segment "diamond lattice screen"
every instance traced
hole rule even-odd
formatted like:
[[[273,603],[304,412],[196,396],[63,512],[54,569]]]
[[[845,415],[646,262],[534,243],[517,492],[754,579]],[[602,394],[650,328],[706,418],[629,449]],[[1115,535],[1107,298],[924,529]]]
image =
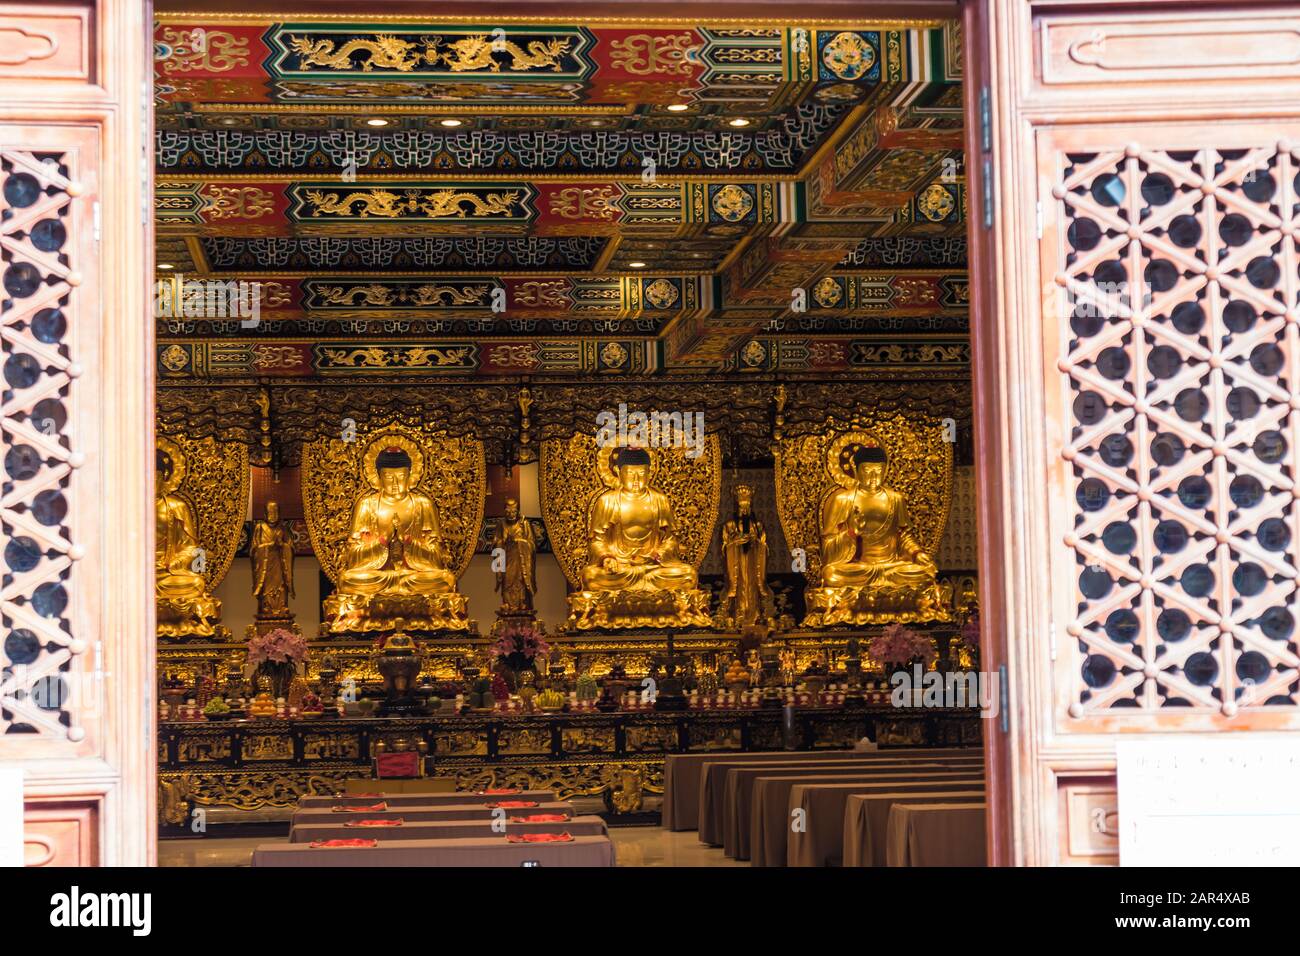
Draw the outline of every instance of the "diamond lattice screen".
[[[69,605],[73,563],[85,552],[72,538],[68,519],[73,471],[84,461],[70,439],[68,399],[71,382],[80,373],[68,346],[69,318],[79,279],[72,253],[78,242],[71,238],[70,209],[80,188],[72,183],[64,152],[0,151],[0,271],[4,290],[0,305],[0,341],[3,347],[3,495],[0,501],[3,553],[0,613],[3,617],[0,681],[0,733],[45,735],[76,741],[83,739],[72,660],[87,648],[73,637]]]
[[[1300,444],[1300,351],[1296,230],[1300,223],[1300,162],[1288,143],[1263,148],[1165,151],[1134,145],[1116,151],[1066,152],[1053,194],[1065,232],[1055,279],[1065,298],[1059,370],[1069,377],[1068,436],[1061,453],[1072,473],[1073,508],[1065,543],[1075,556],[1076,606],[1071,635],[1069,711],[1074,718],[1129,712],[1242,714],[1297,706],[1298,694],[1295,596],[1300,536],[1296,452]]]

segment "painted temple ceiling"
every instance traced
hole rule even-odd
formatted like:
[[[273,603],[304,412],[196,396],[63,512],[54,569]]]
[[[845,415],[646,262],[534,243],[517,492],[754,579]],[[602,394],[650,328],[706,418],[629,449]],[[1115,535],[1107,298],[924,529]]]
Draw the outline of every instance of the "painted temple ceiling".
[[[724,372],[829,373],[902,367],[945,374],[966,368],[966,199],[958,38],[952,24],[519,22],[492,24],[330,20],[300,22],[166,15],[156,24],[156,223],[160,282],[218,280],[255,283],[261,314],[255,328],[226,315],[176,313],[158,318],[160,380],[167,382],[604,374],[638,376]]]

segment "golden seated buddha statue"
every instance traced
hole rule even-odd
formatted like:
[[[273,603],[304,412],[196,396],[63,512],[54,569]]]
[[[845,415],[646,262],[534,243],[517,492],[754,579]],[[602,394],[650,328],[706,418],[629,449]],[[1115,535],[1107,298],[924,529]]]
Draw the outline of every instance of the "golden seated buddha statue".
[[[222,630],[220,623],[221,603],[209,594],[207,582],[203,574],[207,558],[199,540],[197,520],[191,503],[175,493],[177,483],[176,464],[167,452],[159,450],[156,455],[156,531],[155,576],[157,616],[157,632],[160,637],[219,637]]]
[[[582,570],[583,590],[569,595],[570,615],[567,625],[570,629],[709,626],[708,593],[698,590],[696,569],[681,559],[673,507],[666,495],[649,485],[651,458],[645,449],[625,448],[618,451],[614,463],[619,483],[594,498],[588,509],[588,563]]]
[[[449,569],[450,559],[440,531],[438,511],[432,499],[412,487],[411,457],[404,449],[395,446],[384,449],[375,457],[372,490],[360,496],[354,506],[336,591],[323,602],[328,630],[333,633],[384,631],[401,629],[468,630],[465,597],[457,592],[455,574]]]
[[[859,446],[852,456],[851,471],[846,471],[841,488],[830,491],[823,499],[820,511],[821,586],[807,590],[808,615],[803,626],[859,625],[890,622],[945,621],[950,619],[936,580],[936,565],[911,535],[904,496],[884,483],[888,457],[882,447]]]

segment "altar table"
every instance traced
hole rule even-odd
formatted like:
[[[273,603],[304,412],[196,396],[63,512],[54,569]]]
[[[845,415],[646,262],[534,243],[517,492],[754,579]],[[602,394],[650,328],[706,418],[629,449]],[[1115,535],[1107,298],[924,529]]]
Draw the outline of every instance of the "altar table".
[[[319,840],[365,838],[372,838],[384,841],[445,839],[477,837],[486,839],[507,834],[534,832],[568,832],[575,836],[584,835],[607,835],[607,826],[600,816],[590,815],[573,817],[567,821],[530,823],[506,821],[504,831],[494,831],[492,820],[420,821],[414,822],[404,818],[402,827],[346,827],[344,821],[316,824],[304,824],[293,827],[289,836],[289,843],[308,843]],[[528,810],[509,811],[510,814],[531,815]],[[362,819],[372,819],[363,814]]]
[[[985,804],[961,804],[948,802],[911,805],[895,804],[890,811],[886,850],[887,865],[893,867],[918,867],[953,866],[981,867],[986,865]]]
[[[747,849],[752,865],[781,867],[788,864],[790,844],[797,840],[814,839],[834,857],[836,866],[842,850],[843,800],[849,792],[862,792],[862,783],[886,782],[888,778],[878,775],[819,773],[795,776],[764,774],[754,780],[749,788],[748,843],[744,841],[744,828],[739,829],[741,853]],[[952,771],[952,781],[968,781],[974,786],[983,786],[984,770],[982,761],[946,763],[938,760],[907,767],[919,774],[945,774]],[[802,806],[791,798],[794,790],[821,784],[839,794],[839,801],[827,806]],[[791,826],[795,809],[801,809],[805,829],[796,833]],[[744,813],[743,804],[737,802],[740,814]],[[737,828],[743,824],[738,817]]]
[[[846,799],[844,818],[843,867],[883,867],[888,863],[886,854],[889,814],[895,804],[921,804],[941,802],[948,804],[982,804],[986,798],[982,787],[962,787],[943,792],[933,790],[926,792],[911,791],[890,793],[878,792],[854,794]],[[984,839],[982,829],[979,838]]]
[[[457,805],[516,800],[530,800],[538,802],[552,802],[556,800],[555,792],[548,790],[538,791],[524,791],[506,794],[486,794],[469,791],[413,793],[399,793],[367,796],[363,795],[349,794],[340,797],[320,795],[303,796],[299,799],[298,809],[326,809],[336,806],[366,806],[385,801],[390,807],[411,806],[434,806]]]
[[[252,860],[253,867],[517,867],[532,860],[544,867],[611,867],[615,865],[614,846],[607,836],[589,835],[577,836],[569,843],[513,844],[502,835],[489,838],[471,838],[414,840],[379,840],[374,848],[313,848],[307,843],[264,844],[255,849]]]
[[[295,827],[307,824],[338,824],[357,819],[401,819],[414,822],[460,821],[465,820],[490,821],[494,818],[492,809],[482,804],[470,805],[453,805],[440,806],[407,806],[381,811],[367,811],[363,813],[338,813],[328,808],[295,810],[291,819],[291,826]],[[526,808],[503,808],[507,816],[520,815],[563,813],[574,815],[573,803],[557,801]]]

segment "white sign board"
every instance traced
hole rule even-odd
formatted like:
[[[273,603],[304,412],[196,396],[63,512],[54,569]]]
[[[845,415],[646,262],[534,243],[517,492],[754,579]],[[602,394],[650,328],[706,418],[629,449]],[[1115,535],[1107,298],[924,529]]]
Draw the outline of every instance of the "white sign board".
[[[22,866],[24,862],[23,829],[23,772],[21,768],[0,766],[0,866]]]
[[[1220,733],[1208,734],[1126,737],[1117,741],[1120,864],[1126,866],[1256,866],[1300,864],[1300,734]]]

